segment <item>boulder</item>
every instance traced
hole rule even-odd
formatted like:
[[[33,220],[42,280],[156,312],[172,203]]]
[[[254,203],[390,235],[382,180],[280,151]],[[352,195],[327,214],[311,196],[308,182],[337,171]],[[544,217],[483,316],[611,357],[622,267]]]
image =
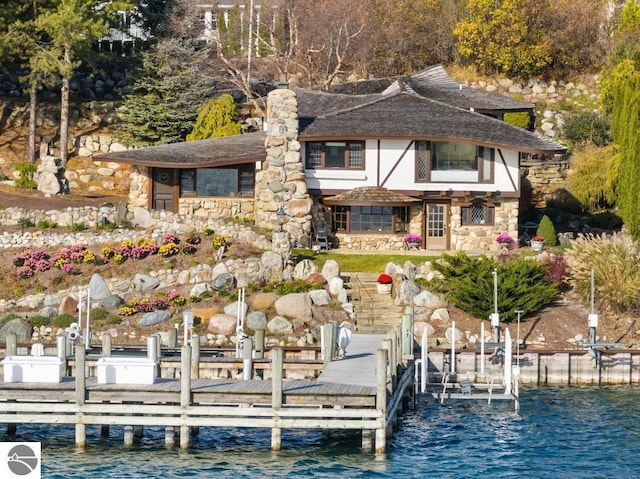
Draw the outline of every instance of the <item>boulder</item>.
[[[0,329],[0,341],[6,343],[6,337],[10,334],[15,334],[18,343],[22,343],[30,341],[34,330],[27,320],[19,318],[15,319],[11,320]]]
[[[253,296],[250,302],[252,309],[262,311],[266,310],[273,306],[275,302],[278,298],[278,294],[271,292],[259,292]]]
[[[340,273],[340,269],[338,263],[334,260],[327,260],[323,266],[321,274],[327,282],[330,282],[332,278],[338,277]]]
[[[431,309],[436,309],[442,304],[442,300],[440,296],[436,294],[432,293],[428,291],[422,291],[413,298],[413,302],[416,306],[423,307]]]
[[[261,311],[253,311],[249,313],[245,319],[245,324],[247,328],[254,331],[258,330],[262,330],[266,329],[268,323],[268,319],[265,313]]]
[[[450,321],[450,316],[448,310],[445,308],[439,308],[435,310],[434,310],[431,316],[431,320],[448,321],[446,322]]]
[[[132,284],[133,288],[137,291],[141,292],[150,291],[157,288],[160,284],[160,280],[156,278],[147,275],[141,274],[135,274]]]
[[[329,286],[329,293],[334,296],[337,296],[341,289],[343,289],[344,284],[344,280],[338,276],[336,276],[328,280]]]
[[[235,315],[221,314],[216,314],[211,317],[208,323],[207,329],[209,333],[216,334],[221,334],[227,336],[235,334],[236,330],[237,320]]]
[[[283,316],[300,319],[307,321],[312,318],[311,309],[311,301],[307,293],[293,293],[280,297],[274,304],[277,314]]]
[[[124,299],[120,296],[116,294],[113,294],[99,302],[100,306],[109,311],[115,311],[121,307],[124,303]]]
[[[189,297],[201,297],[204,293],[211,292],[212,290],[211,285],[208,283],[200,283],[193,286],[189,294]]]
[[[89,283],[89,293],[92,299],[99,300],[106,298],[111,295],[111,293],[107,284],[103,278],[99,274],[95,273],[91,277]]]
[[[212,288],[217,291],[223,290],[228,291],[235,287],[235,280],[234,276],[230,273],[224,273],[219,275],[215,276],[212,284]]]
[[[142,318],[138,322],[140,326],[149,326],[163,323],[171,318],[172,316],[171,312],[167,310],[163,310],[159,311],[156,311],[145,313]]]
[[[297,264],[294,269],[293,275],[294,279],[301,280],[306,280],[309,276],[318,272],[317,268],[313,262],[308,259],[304,259]]]
[[[318,290],[312,290],[308,292],[309,297],[313,305],[323,306],[328,305],[331,301],[331,297],[327,291],[323,289]]]
[[[58,314],[62,314],[65,313],[75,315],[77,311],[78,302],[76,298],[72,296],[65,296],[60,303],[58,307]]]
[[[413,330],[414,338],[419,342],[420,342],[424,331],[427,330],[427,336],[433,336],[435,333],[435,328],[430,324],[426,322],[422,321],[415,321]]]
[[[397,295],[395,299],[395,304],[402,305],[411,303],[416,296],[420,293],[420,287],[413,281],[408,279],[404,279],[400,284]]]
[[[293,327],[292,323],[285,318],[281,316],[275,316],[267,323],[267,329],[273,334],[281,334],[290,333],[293,331]]]
[[[238,311],[240,302],[236,301],[228,304],[223,308],[224,314],[237,316]],[[246,302],[242,302],[242,312],[243,316],[246,316],[248,310],[248,306]]]

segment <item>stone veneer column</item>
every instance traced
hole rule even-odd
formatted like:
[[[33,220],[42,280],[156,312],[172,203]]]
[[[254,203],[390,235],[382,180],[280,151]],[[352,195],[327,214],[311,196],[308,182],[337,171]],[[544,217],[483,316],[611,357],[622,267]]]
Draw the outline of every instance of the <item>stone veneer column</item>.
[[[266,158],[261,170],[256,171],[255,195],[256,201],[256,225],[269,227],[276,231],[280,228],[276,212],[282,206],[287,215],[283,229],[290,234],[292,239],[305,244],[310,236],[311,228],[311,217],[310,212],[312,204],[306,185],[304,167],[300,152],[301,146],[298,140],[298,110],[295,92],[288,89],[277,89],[269,92],[267,106],[267,121]]]

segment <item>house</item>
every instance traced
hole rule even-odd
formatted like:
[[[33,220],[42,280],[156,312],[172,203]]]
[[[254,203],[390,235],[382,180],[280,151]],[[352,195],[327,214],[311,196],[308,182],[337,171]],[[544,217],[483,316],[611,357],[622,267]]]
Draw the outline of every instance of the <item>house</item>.
[[[271,91],[268,97],[266,131],[231,137],[144,148],[102,155],[97,159],[129,163],[133,166],[130,208],[166,209],[185,215],[249,216],[260,225],[276,227],[281,206],[287,214],[286,229],[299,244],[306,245],[313,237],[313,226],[322,222],[330,226],[335,245],[355,249],[400,249],[407,234],[421,235],[423,248],[434,250],[455,250],[480,251],[496,248],[495,237],[503,231],[517,237],[520,188],[520,161],[523,154],[536,155],[540,158],[564,154],[567,149],[548,139],[501,121],[506,113],[525,112],[533,117],[533,105],[460,85],[449,77],[440,65],[396,81],[380,93],[353,95],[284,88]]]

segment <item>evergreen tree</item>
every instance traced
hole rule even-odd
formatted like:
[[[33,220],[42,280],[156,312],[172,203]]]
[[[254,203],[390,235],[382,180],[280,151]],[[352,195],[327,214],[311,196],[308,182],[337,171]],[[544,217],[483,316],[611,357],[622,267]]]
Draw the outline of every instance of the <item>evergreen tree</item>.
[[[536,233],[537,236],[542,236],[544,239],[546,245],[551,247],[557,245],[557,234],[553,223],[550,218],[546,215],[544,215],[541,220]]]
[[[241,127],[235,102],[230,94],[224,94],[219,97],[211,99],[202,105],[198,110],[198,115],[192,132],[185,138],[189,141],[211,138],[237,135],[241,133]]]
[[[115,126],[115,131],[120,141],[129,145],[144,146],[171,143],[183,141],[192,130],[197,116],[197,109],[207,96],[210,90],[199,69],[197,58],[198,44],[177,38],[160,41],[155,49],[142,55],[142,66],[138,72],[131,92],[124,97],[124,107],[120,115],[122,122]],[[185,62],[188,57],[191,61]]]

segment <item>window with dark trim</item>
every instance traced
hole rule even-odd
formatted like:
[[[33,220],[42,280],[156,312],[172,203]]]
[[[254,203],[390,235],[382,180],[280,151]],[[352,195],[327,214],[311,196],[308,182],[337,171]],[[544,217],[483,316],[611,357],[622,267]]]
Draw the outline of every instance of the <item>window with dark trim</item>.
[[[447,181],[462,182],[490,182],[492,178],[494,155],[494,149],[492,148],[456,142],[444,142],[416,141],[415,150],[415,176],[416,182],[443,182]]]
[[[255,185],[255,166],[253,163],[234,166],[215,168],[180,169],[180,197],[207,197],[211,196],[226,197],[253,197]]]
[[[365,165],[364,160],[364,155],[365,147],[363,141],[330,141],[326,142],[306,142],[306,169],[364,169]]]
[[[336,206],[333,210],[333,226],[336,231],[351,232],[367,232],[402,233],[407,233],[410,219],[410,211],[409,207],[398,207],[390,206],[375,205],[371,206]]]
[[[495,209],[494,205],[482,202],[474,202],[474,203],[461,207],[461,225],[494,225],[495,219]]]

